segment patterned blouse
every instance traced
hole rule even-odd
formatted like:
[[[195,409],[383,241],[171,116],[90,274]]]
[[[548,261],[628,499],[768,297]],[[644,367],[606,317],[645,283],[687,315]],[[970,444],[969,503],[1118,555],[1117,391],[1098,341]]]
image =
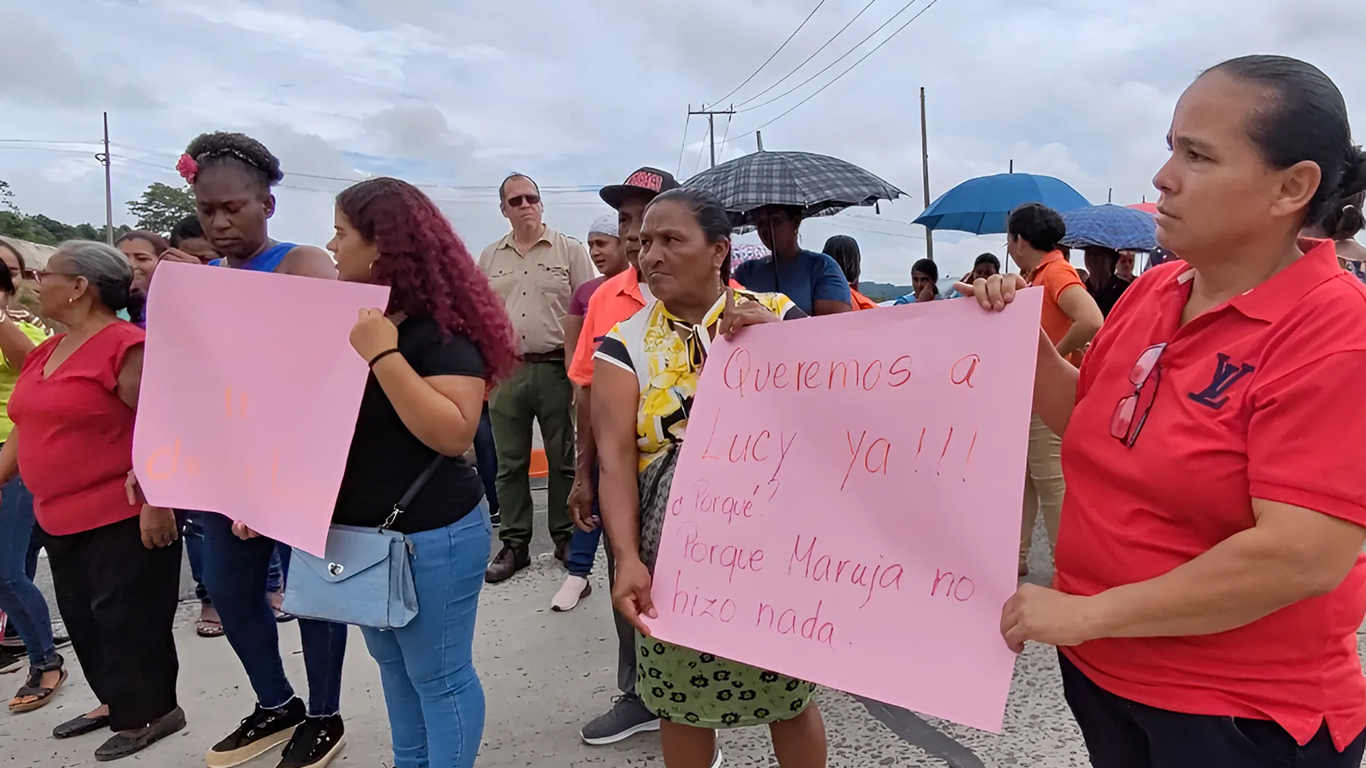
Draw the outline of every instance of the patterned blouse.
[[[635,374],[639,380],[640,394],[637,421],[638,448],[640,452],[639,469],[643,470],[673,444],[682,443],[700,372],[726,301],[724,294],[707,313],[701,326],[693,326],[671,314],[658,300],[611,330],[598,349],[594,358],[620,367]],[[785,295],[772,293],[760,294],[735,290],[735,303],[759,302],[784,321],[804,317],[805,313]]]

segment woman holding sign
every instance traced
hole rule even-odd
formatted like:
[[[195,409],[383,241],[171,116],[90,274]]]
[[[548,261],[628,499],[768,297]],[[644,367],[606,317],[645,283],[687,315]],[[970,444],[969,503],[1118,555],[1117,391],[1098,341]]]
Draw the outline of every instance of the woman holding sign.
[[[283,669],[275,611],[267,596],[267,577],[278,546],[266,538],[239,538],[233,531],[233,522],[219,514],[205,513],[199,518],[203,534],[203,579],[228,640],[246,672],[256,696],[256,706],[238,728],[210,748],[205,758],[209,768],[232,768],[286,742],[280,768],[322,768],[334,759],[345,744],[345,726],[339,712],[347,627],[327,621],[300,620],[299,629],[309,692],[307,704],[297,696]],[[193,139],[176,167],[193,189],[200,223],[223,267],[335,280],[336,270],[329,255],[318,247],[276,242],[268,235],[268,221],[276,209],[271,187],[284,179],[279,160],[261,143],[240,133],[209,133]],[[161,257],[196,264],[200,259],[170,248]]]
[[[406,535],[413,552],[412,571],[419,611],[409,625],[391,630],[361,629],[371,654],[379,664],[397,768],[470,768],[475,762],[483,733],[485,699],[472,657],[477,607],[493,533],[480,475],[463,456],[470,447],[481,420],[486,384],[502,379],[517,363],[512,326],[502,303],[447,220],[427,196],[407,182],[382,177],[357,184],[338,196],[332,249],[342,280],[387,285],[391,288],[388,308],[363,310],[351,334],[352,346],[371,368],[333,518],[337,524],[389,528]],[[386,520],[412,484],[431,467],[437,467],[399,516]]]
[[[1267,767],[1358,768],[1366,741],[1366,689],[1355,634],[1366,612],[1366,443],[1366,411],[1357,402],[1366,371],[1366,288],[1338,266],[1332,241],[1299,240],[1299,232],[1331,215],[1366,187],[1366,154],[1352,144],[1344,99],[1320,70],[1292,58],[1257,56],[1230,60],[1207,71],[1181,96],[1170,129],[1171,158],[1156,175],[1158,239],[1183,259],[1148,270],[1121,297],[1078,372],[1040,336],[1034,410],[1063,440],[1063,468],[1068,484],[1058,541],[1055,589],[1024,585],[1005,605],[1000,630],[1017,652],[1030,640],[1059,647],[1065,692],[1097,768]],[[998,276],[966,286],[986,308],[1001,310],[1023,285],[1017,276]]]
[[[721,764],[714,729],[769,724],[777,758],[783,768],[823,768],[826,763],[825,730],[820,714],[812,702],[815,685],[653,639],[643,618],[656,616],[650,595],[652,570],[673,475],[699,376],[714,334],[730,336],[747,325],[805,317],[803,311],[782,294],[758,294],[728,289],[731,227],[723,206],[710,194],[695,190],[674,190],[657,196],[646,211],[641,234],[640,267],[657,302],[613,329],[597,351],[592,392],[593,430],[598,447],[601,475],[599,494],[603,520],[617,562],[613,606],[640,631],[637,693],[644,704],[662,718],[661,734],[665,763],[670,768],[705,768]]]

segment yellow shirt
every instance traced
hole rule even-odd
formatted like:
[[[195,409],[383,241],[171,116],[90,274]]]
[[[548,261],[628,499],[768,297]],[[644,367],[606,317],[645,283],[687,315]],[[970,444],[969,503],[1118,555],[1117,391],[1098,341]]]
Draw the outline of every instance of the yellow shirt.
[[[20,367],[12,364],[7,358],[0,362],[0,442],[7,439],[12,431],[14,425],[8,417],[7,405],[19,376]],[[48,335],[43,329],[29,322],[17,321],[16,323],[26,336],[36,344],[40,343],[46,339]]]

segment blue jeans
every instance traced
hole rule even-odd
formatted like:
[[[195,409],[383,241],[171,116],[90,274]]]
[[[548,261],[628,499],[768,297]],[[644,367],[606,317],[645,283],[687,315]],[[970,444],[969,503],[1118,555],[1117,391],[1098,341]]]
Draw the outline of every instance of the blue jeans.
[[[593,492],[592,516],[598,527],[589,533],[575,527],[568,552],[566,565],[569,573],[575,576],[586,577],[590,575],[602,534],[602,527],[597,495],[599,471],[595,463],[591,477]]]
[[[204,536],[201,517],[207,513],[193,511],[177,510],[177,514],[181,521],[182,534],[191,570],[192,577],[196,584],[196,598],[204,605],[213,605],[203,580],[204,567]],[[288,566],[291,550],[287,545],[277,544],[270,561],[266,587],[267,593],[277,593],[283,591],[284,573]]]
[[[478,602],[492,539],[492,528],[485,503],[480,506],[449,527],[409,535],[414,551],[412,566],[419,612],[408,626],[390,631],[361,628],[371,656],[378,662],[390,724],[395,768],[469,768],[475,764],[485,722],[485,696],[471,657]]]
[[[261,706],[272,709],[281,707],[294,698],[294,692],[285,674],[279,650],[277,621],[266,597],[267,573],[278,543],[263,536],[243,541],[232,533],[230,520],[220,514],[206,513],[200,518],[204,534],[204,581],[230,644],[241,662]],[[299,625],[309,692],[307,713],[315,718],[339,713],[342,669],[347,631],[346,625],[301,619]]]
[[[30,663],[41,668],[56,663],[56,654],[49,610],[44,597],[32,581],[36,568],[37,553],[42,546],[34,535],[35,521],[32,495],[18,476],[0,488],[0,608],[8,618],[8,622],[25,645]]]
[[[496,480],[498,469],[498,462],[488,403],[484,402],[481,418],[474,441],[478,473],[484,486],[486,500],[491,514],[496,514],[500,511],[496,486]]]

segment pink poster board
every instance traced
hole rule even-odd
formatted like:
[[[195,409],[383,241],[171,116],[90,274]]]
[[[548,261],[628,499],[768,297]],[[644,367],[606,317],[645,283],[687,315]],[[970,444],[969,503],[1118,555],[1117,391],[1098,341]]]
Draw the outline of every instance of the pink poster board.
[[[387,307],[388,287],[166,262],[158,266],[148,304],[145,360],[134,439],[134,467],[148,501],[157,506],[216,512],[242,522],[263,535],[318,555],[322,554],[369,370],[348,343],[359,309]]]
[[[1029,289],[1003,314],[984,313],[971,299],[909,305],[746,329],[734,342],[715,341],[696,397],[674,482],[653,580],[652,597],[658,613],[651,632],[670,642],[985,730],[1000,731],[1015,658],[998,633],[1001,608],[1016,588],[1017,553],[1041,292]]]

